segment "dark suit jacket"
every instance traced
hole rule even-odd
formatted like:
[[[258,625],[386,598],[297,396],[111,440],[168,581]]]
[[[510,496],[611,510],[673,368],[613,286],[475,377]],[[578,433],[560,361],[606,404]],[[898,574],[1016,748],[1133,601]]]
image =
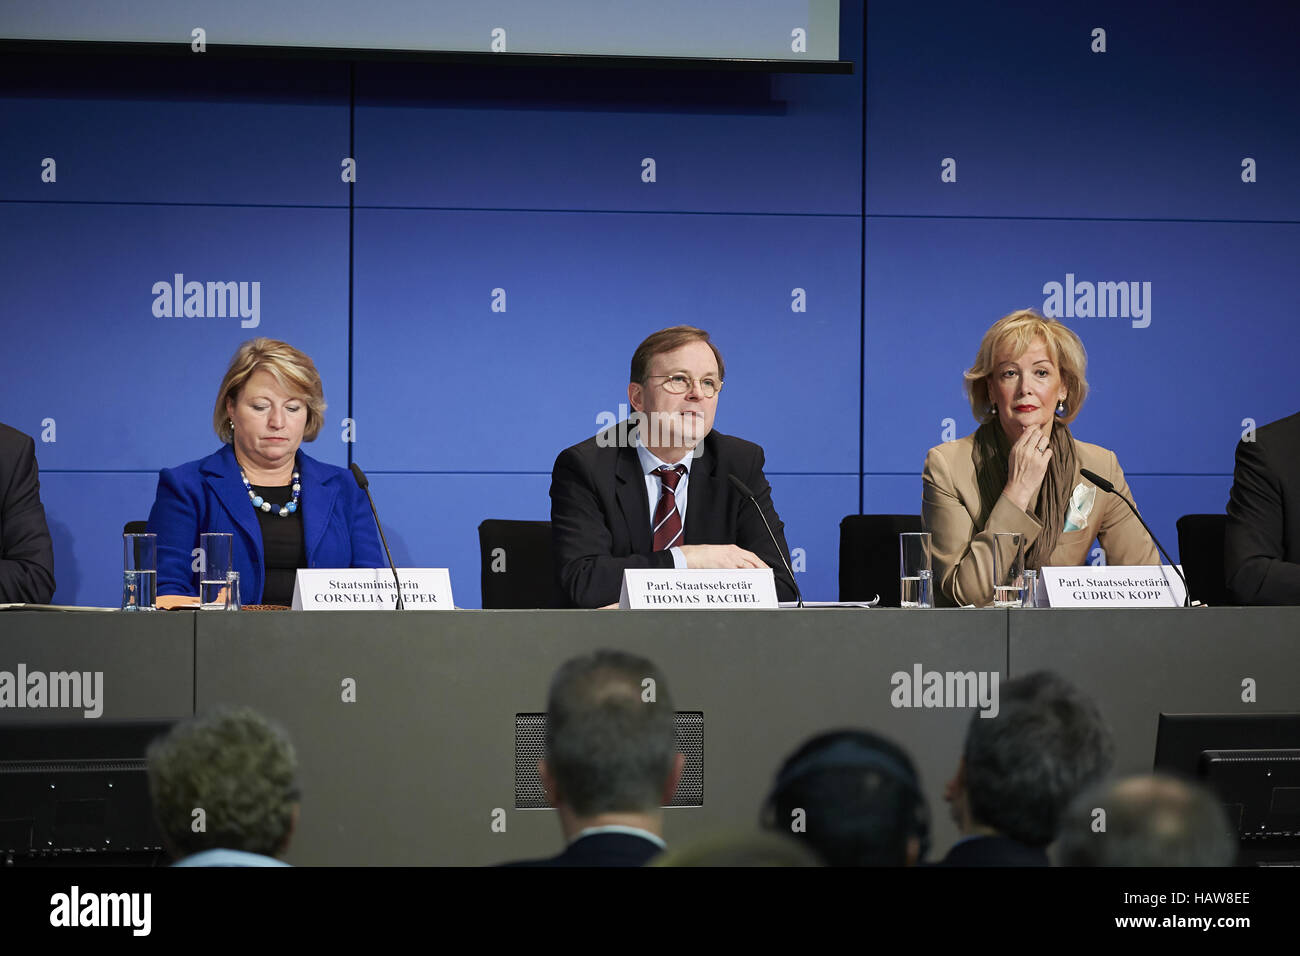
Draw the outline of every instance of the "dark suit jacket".
[[[1029,846],[1013,839],[1000,836],[980,836],[967,839],[953,846],[943,860],[935,865],[971,867],[994,866],[1048,866],[1049,862],[1045,848]]]
[[[1237,447],[1234,480],[1227,509],[1225,537],[1225,582],[1234,599],[1243,604],[1300,605],[1300,413],[1256,429],[1255,442],[1240,441]]]
[[[158,534],[158,595],[192,595],[197,593],[191,551],[199,546],[200,533],[219,532],[233,533],[234,567],[240,574],[241,601],[252,605],[261,602],[265,579],[265,561],[260,523],[243,484],[232,447],[227,444],[211,456],[160,472],[157,494],[148,522],[148,531]],[[347,470],[317,461],[299,450],[302,521],[308,568],[387,567],[366,497]]]
[[[654,552],[646,484],[634,445],[617,446],[618,436],[628,434],[625,422],[561,452],[555,463],[550,491],[553,546],[558,582],[563,595],[575,607],[596,608],[619,601],[623,572],[629,568],[673,568],[670,551]],[[754,494],[788,560],[788,549],[763,471],[764,457],[761,446],[713,431],[702,441],[703,454],[692,462],[682,544],[735,544],[756,554],[773,568],[779,600],[794,600],[795,592],[783,563],[754,505],[734,488],[727,476],[734,473]]]
[[[615,833],[598,833],[583,837],[569,844],[563,852],[555,857],[504,864],[510,867],[641,867],[663,851],[655,842],[633,834]]]
[[[44,510],[39,495],[39,476],[32,438],[6,425],[0,425],[0,603],[50,603],[55,589],[53,550]]]

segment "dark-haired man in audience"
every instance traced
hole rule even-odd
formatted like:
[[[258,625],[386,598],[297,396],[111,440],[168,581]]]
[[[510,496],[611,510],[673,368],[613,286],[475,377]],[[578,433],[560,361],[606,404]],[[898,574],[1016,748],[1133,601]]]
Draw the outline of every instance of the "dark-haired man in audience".
[[[1094,702],[1056,674],[1040,671],[1001,684],[998,713],[992,718],[973,713],[956,775],[947,785],[945,795],[962,836],[940,864],[959,866],[1047,866],[1046,848],[1055,838],[1063,812],[1082,790],[1106,775],[1114,759],[1113,739]]]
[[[1146,774],[1091,788],[1079,796],[1067,811],[1054,852],[1056,862],[1062,866],[1232,866],[1239,847],[1219,797],[1201,785],[1162,774]],[[1104,819],[1104,829],[1096,828],[1097,819]],[[1104,818],[1098,817],[1097,810],[1104,811]]]
[[[649,660],[619,651],[603,650],[566,661],[553,677],[549,690],[546,730],[546,755],[539,764],[542,786],[557,812],[567,848],[556,857],[515,864],[526,866],[642,866],[666,848],[662,836],[662,808],[674,796],[685,760],[675,747],[673,703],[665,678]]]
[[[183,721],[149,747],[147,754],[150,792],[166,847],[178,866],[205,866],[228,867],[288,865],[277,859],[286,852],[299,815],[296,756],[286,735],[249,708],[221,709]]]
[[[809,740],[783,762],[764,810],[763,825],[777,832],[788,833],[806,842],[829,866],[900,866],[917,864],[928,842],[929,812],[911,759],[899,746],[879,736],[861,731],[846,730],[821,734]]]

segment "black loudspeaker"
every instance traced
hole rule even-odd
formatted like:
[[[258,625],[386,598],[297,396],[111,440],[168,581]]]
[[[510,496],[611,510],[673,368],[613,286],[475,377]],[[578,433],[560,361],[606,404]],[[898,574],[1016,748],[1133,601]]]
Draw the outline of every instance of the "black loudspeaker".
[[[538,762],[545,754],[546,713],[517,713],[516,718],[515,757],[515,809],[549,809],[537,768]],[[686,759],[677,790],[668,806],[673,807],[703,806],[703,762],[704,732],[702,712],[676,712],[674,722],[674,737],[676,748]]]

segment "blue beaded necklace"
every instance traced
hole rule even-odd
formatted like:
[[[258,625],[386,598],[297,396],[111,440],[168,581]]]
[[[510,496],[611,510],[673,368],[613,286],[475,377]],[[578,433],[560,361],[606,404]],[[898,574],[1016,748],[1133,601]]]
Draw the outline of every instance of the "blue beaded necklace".
[[[292,474],[292,488],[293,496],[290,502],[282,506],[277,506],[265,500],[255,493],[242,468],[240,468],[240,475],[254,508],[269,513],[275,508],[279,517],[286,517],[290,514],[297,511],[301,493],[300,476],[296,469]]]

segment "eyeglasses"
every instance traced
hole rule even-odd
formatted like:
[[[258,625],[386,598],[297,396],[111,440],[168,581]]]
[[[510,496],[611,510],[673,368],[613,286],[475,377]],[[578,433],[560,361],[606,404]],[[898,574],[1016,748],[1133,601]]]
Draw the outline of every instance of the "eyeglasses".
[[[683,373],[674,373],[667,375],[648,376],[648,379],[663,379],[662,388],[672,394],[684,394],[691,390],[693,385],[698,385],[703,396],[710,399],[716,396],[723,384],[711,377],[707,377],[700,379],[694,379],[690,376]]]

